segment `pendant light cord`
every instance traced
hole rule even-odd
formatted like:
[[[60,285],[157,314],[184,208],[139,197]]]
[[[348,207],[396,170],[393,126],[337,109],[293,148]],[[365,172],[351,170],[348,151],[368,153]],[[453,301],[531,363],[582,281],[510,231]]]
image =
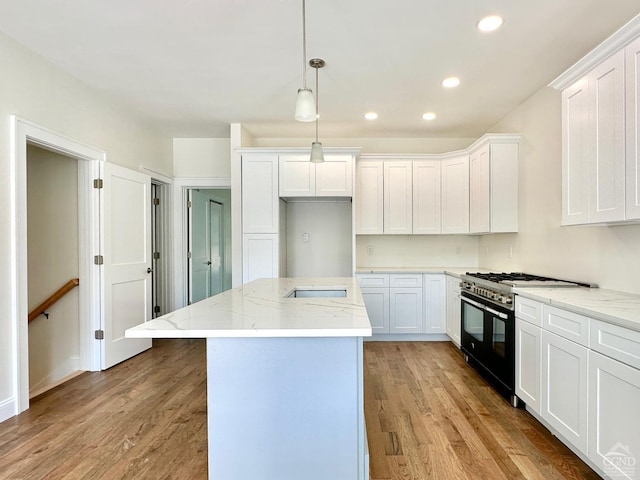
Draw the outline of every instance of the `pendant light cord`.
[[[319,98],[318,77],[318,72],[319,68],[317,67],[315,68],[316,86],[315,90],[316,98],[315,104],[316,108],[316,117],[315,121],[316,125],[316,142],[318,142],[318,135],[319,105]]]
[[[303,68],[303,88],[307,90],[306,75],[306,66],[307,62],[306,51],[306,1],[302,0],[302,8],[303,30],[303,64],[302,62]]]

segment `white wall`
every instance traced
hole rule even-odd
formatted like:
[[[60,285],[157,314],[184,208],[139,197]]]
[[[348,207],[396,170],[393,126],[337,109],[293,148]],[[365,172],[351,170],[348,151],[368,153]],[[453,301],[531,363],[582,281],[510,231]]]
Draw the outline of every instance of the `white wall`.
[[[102,94],[86,86],[4,35],[0,34],[0,57],[2,61],[2,73],[0,77],[0,223],[3,227],[0,231],[0,418],[9,411],[13,392],[13,326],[11,316],[11,235],[10,227],[12,194],[10,179],[10,115],[15,114],[62,134],[105,151],[110,162],[137,170],[142,165],[168,176],[172,176],[171,140],[159,134],[154,128]]]
[[[315,200],[311,201],[289,201],[286,207],[287,277],[318,276],[323,277],[352,276],[352,204],[348,201],[328,201]],[[303,237],[304,232],[309,234],[309,242],[304,242]]]
[[[319,138],[325,147],[362,147],[362,153],[429,153],[434,154],[450,152],[466,148],[478,138],[402,138],[380,137],[360,137],[358,138]],[[292,138],[254,138],[251,146],[258,147],[299,147],[310,146],[314,139]]]
[[[77,182],[78,160],[60,155],[29,145],[27,153],[28,201],[28,273],[29,277],[28,306],[30,311],[68,281],[79,276],[78,223],[78,195]],[[49,317],[39,316],[29,326],[29,390],[40,389],[61,379],[79,369],[79,288],[75,288],[49,309]]]
[[[478,237],[465,235],[357,235],[356,240],[356,264],[358,268],[376,267],[478,267]],[[373,252],[370,256],[367,252],[367,246],[372,246]]]
[[[173,170],[175,178],[231,178],[230,152],[230,138],[173,138]]]
[[[479,249],[480,265],[507,271],[521,270],[532,273],[596,283],[601,287],[640,294],[640,284],[637,273],[640,269],[640,225],[616,226],[577,226],[561,227],[561,93],[549,88],[544,88],[526,101],[492,128],[491,132],[518,132],[522,134],[520,149],[519,200],[519,233],[481,237]],[[509,247],[513,247],[513,258],[509,258]]]

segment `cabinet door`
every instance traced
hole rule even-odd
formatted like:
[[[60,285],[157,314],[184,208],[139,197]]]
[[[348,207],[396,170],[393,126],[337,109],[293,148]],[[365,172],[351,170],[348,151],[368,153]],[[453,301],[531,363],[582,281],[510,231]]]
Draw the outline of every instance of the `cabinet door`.
[[[490,145],[488,144],[471,153],[469,158],[470,182],[470,194],[469,229],[470,233],[487,233],[491,231],[490,220]]]
[[[423,292],[422,288],[390,288],[390,333],[424,333],[423,308]]]
[[[356,234],[383,234],[383,166],[383,162],[358,161],[356,168],[356,190],[355,195],[356,209],[355,214],[356,230]]]
[[[242,215],[243,233],[277,233],[279,224],[278,170],[278,156],[270,154],[248,154],[242,156]]]
[[[425,333],[434,334],[446,333],[446,279],[445,275],[439,274],[425,274],[423,282],[424,286],[425,303]]]
[[[279,257],[279,235],[275,234],[243,234],[243,284],[261,278],[276,278],[280,276],[279,268],[280,264]]]
[[[528,407],[536,413],[541,415],[541,377],[542,355],[542,330],[541,328],[516,317],[516,326],[515,337],[516,341],[515,350],[516,361],[515,376],[515,392],[517,396],[526,403]]]
[[[316,174],[315,195],[319,197],[351,197],[353,192],[353,159],[351,155],[326,155],[323,163],[316,164]]]
[[[626,219],[640,219],[640,37],[625,48],[626,95]]]
[[[361,291],[369,319],[372,329],[372,333],[389,333],[389,288],[371,288],[363,287]]]
[[[640,408],[640,371],[590,350],[589,360],[589,459],[603,470],[611,478],[632,479],[636,478],[638,466],[636,462],[640,448]]]
[[[413,161],[413,234],[439,234],[441,230],[441,161]]]
[[[461,310],[460,289],[459,287],[460,279],[452,276],[447,276],[447,285],[446,289],[447,301],[447,306],[446,313],[447,321],[446,332],[456,346],[460,347],[461,341]]]
[[[625,172],[624,117],[625,113],[624,72],[624,52],[620,51],[597,66],[589,75],[589,109],[592,123],[590,130],[593,137],[593,154],[590,158],[588,187],[589,193],[589,223],[595,223],[625,220]]]
[[[562,93],[562,150],[562,225],[569,225],[584,224],[588,222],[588,206],[587,181],[588,159],[592,149],[589,118],[588,79],[585,77],[566,89]]]
[[[441,166],[442,170],[442,217],[441,221],[442,225],[441,233],[446,234],[460,234],[469,233],[469,158],[466,154],[462,156],[449,159],[443,161]]]
[[[316,193],[316,164],[310,162],[308,155],[282,155],[279,161],[279,197],[313,197]]]
[[[490,223],[491,233],[518,232],[518,211],[519,199],[518,190],[519,160],[519,143],[504,143],[492,144],[490,148],[490,212],[491,216]]]
[[[412,234],[412,161],[389,162],[384,162],[384,234]]]
[[[543,370],[542,399],[542,418],[546,421],[581,452],[587,454],[587,434],[588,417],[587,406],[588,384],[588,349],[582,346],[545,330],[542,334],[542,348],[543,352],[542,365]]]

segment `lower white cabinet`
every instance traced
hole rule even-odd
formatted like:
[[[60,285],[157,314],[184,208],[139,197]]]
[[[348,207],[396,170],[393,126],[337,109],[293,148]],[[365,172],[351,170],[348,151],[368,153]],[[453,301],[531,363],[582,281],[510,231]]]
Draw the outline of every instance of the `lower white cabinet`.
[[[515,343],[515,348],[516,364],[515,368],[516,374],[515,392],[518,397],[523,400],[531,410],[540,415],[541,413],[541,392],[542,340],[542,329],[520,318],[516,318]]]
[[[424,301],[425,309],[424,313],[425,323],[425,333],[432,334],[446,334],[446,276],[442,274],[425,274],[423,278],[424,292]]]
[[[391,287],[389,300],[390,310],[390,333],[424,333],[423,308],[423,293],[422,288],[398,287]]]
[[[581,452],[586,454],[588,445],[588,417],[587,413],[588,401],[588,348],[546,330],[542,330],[542,418],[558,431],[561,435]]]
[[[371,287],[361,287],[361,292],[365,303],[373,334],[380,333],[389,333],[389,317],[390,313],[389,306],[389,288]]]
[[[590,427],[588,447],[589,451],[588,458],[606,474],[613,478],[634,479],[640,468],[636,461],[640,453],[640,376],[640,370],[590,350],[589,355],[589,423]]]
[[[446,276],[446,332],[455,345],[459,348],[461,344],[461,311],[460,288],[460,279],[453,276]]]
[[[243,234],[243,283],[247,283],[260,278],[276,278],[281,276],[281,266],[283,263],[280,252],[280,239],[278,234]]]

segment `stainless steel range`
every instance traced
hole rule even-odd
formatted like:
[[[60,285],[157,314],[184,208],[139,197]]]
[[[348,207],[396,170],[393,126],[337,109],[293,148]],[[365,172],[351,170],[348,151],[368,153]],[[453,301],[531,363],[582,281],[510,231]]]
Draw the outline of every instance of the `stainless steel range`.
[[[461,328],[461,348],[465,355],[465,360],[479,369],[497,388],[502,394],[510,398],[511,403],[514,407],[518,407],[519,401],[514,392],[515,381],[514,377],[515,367],[515,325],[514,288],[567,287],[592,286],[586,284],[520,273],[468,273],[461,276],[461,307],[462,311]]]

